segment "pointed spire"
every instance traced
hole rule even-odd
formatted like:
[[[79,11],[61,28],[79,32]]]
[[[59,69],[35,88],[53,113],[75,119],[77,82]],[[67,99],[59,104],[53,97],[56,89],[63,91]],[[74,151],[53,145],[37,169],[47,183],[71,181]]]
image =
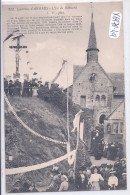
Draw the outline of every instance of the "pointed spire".
[[[91,26],[90,31],[89,40],[88,49],[97,49],[97,44],[96,39],[95,30],[93,18],[93,13],[92,11],[91,20]]]
[[[97,47],[96,37],[94,24],[93,17],[93,12],[92,10],[91,18],[91,22],[90,33],[89,38],[88,49],[86,50],[87,54],[87,62],[92,61],[98,61],[98,55],[99,49]]]

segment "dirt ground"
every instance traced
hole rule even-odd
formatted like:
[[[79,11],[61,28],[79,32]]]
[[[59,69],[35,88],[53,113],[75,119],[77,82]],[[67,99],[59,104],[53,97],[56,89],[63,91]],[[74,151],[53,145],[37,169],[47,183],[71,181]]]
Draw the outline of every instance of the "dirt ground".
[[[94,156],[90,156],[90,159],[92,163],[92,165],[99,166],[102,164],[106,164],[110,165],[108,164],[114,165],[115,161],[109,160],[106,159],[108,158],[103,158],[103,157],[99,160],[95,160],[95,157]]]

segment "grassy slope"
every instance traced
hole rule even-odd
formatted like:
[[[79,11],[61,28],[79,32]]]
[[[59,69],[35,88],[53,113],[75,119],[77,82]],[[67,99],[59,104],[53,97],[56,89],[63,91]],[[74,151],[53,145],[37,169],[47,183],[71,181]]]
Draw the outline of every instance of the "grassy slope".
[[[24,128],[16,119],[10,111],[6,103],[5,104],[5,119],[6,149],[6,168],[12,168],[33,165],[41,163],[46,162],[53,159],[65,154],[66,152],[66,146],[58,144],[53,143],[42,139],[33,135]],[[20,118],[31,128],[40,134],[58,140],[65,141],[67,140],[66,123],[66,116],[62,114],[60,110],[56,107],[42,100],[35,97],[31,98],[12,97],[8,99]],[[28,173],[14,175],[6,177],[7,183],[7,191],[10,191],[17,181],[20,180],[21,185],[26,181],[34,183],[42,182],[42,187],[47,186],[50,182],[50,175],[52,167],[48,167],[50,168],[42,169],[37,171],[33,171]],[[60,170],[64,171],[68,169],[68,164],[66,160],[59,164]],[[75,145],[75,135],[71,136],[71,142],[73,148]],[[73,117],[71,113],[70,122],[72,125],[72,119]],[[12,161],[9,160],[9,156],[13,157]]]
[[[6,144],[6,168],[13,168],[23,166],[27,166],[41,163],[46,162],[53,159],[65,154],[66,152],[66,148],[65,146],[46,141],[40,138],[33,135],[29,132],[20,124],[9,110],[7,105],[5,102],[5,122]],[[66,121],[64,116],[60,114],[60,110],[57,108],[51,105],[46,102],[36,98],[36,97],[30,98],[14,97],[8,99],[16,111],[18,116],[31,128],[40,134],[58,140],[65,141],[67,140],[66,125]],[[20,174],[11,176],[7,176],[7,182],[10,190],[12,185],[19,179],[23,181],[29,180],[31,183],[35,183],[39,181],[43,181],[44,185],[50,182],[48,175],[50,174],[49,170],[53,167],[42,170],[32,172],[24,174]],[[13,156],[13,160],[9,162],[9,156]],[[64,169],[62,166],[64,163],[67,167],[67,163],[64,161],[60,166]],[[38,177],[35,176],[38,175]]]

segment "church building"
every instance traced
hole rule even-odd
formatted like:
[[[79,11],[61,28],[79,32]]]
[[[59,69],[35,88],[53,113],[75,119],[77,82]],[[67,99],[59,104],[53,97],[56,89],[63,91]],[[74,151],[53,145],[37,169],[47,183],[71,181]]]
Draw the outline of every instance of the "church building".
[[[76,104],[80,105],[82,108],[86,108],[93,109],[94,111],[94,119],[95,125],[100,124],[98,123],[103,124],[105,119],[113,112],[124,99],[124,74],[122,73],[106,73],[102,66],[100,64],[98,60],[98,54],[99,50],[97,46],[96,36],[94,23],[93,16],[93,12],[91,18],[91,23],[89,39],[88,47],[86,51],[87,53],[87,62],[85,66],[75,65],[74,64],[73,72],[73,76],[72,97],[72,101]]]

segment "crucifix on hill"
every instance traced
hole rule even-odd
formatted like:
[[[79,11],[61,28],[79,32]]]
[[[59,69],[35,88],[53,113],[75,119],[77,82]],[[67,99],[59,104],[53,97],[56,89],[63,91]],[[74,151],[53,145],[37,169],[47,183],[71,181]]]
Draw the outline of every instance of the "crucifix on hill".
[[[9,46],[9,48],[14,49],[16,53],[16,73],[13,74],[13,78],[16,79],[16,78],[20,78],[19,67],[19,60],[20,58],[19,53],[21,50],[22,49],[27,48],[27,46],[21,46],[20,43],[20,38],[24,36],[22,33],[21,35],[14,37],[13,40],[17,40],[17,45],[15,46]]]

